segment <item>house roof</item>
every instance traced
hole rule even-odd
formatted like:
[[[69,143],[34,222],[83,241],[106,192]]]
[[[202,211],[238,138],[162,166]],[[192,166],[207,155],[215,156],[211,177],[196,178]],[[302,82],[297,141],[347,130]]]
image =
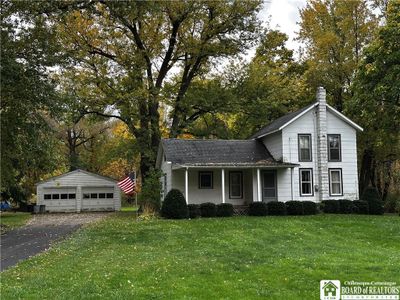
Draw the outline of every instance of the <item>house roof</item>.
[[[297,119],[299,118],[309,111],[315,107],[319,105],[319,103],[315,102],[299,110],[292,112],[281,117],[263,127],[251,136],[248,138],[252,139],[256,139],[281,130]],[[351,126],[360,131],[364,129],[352,121],[344,115],[331,106],[327,104],[327,109],[331,112],[336,116],[341,119],[347,123]]]
[[[37,185],[41,184],[54,180],[70,175],[74,173],[79,173],[79,172],[96,177],[109,181],[114,182],[112,183],[117,183],[117,181],[115,179],[108,177],[100,175],[87,171],[81,169],[77,169],[73,171],[72,171],[56,176],[55,176],[39,182],[35,184]]]
[[[166,161],[175,164],[189,166],[276,166],[283,165],[288,166],[293,164],[284,163],[275,160],[263,144],[256,140],[207,140],[185,139],[164,139],[161,141]]]
[[[291,121],[299,117],[312,108],[317,105],[317,103],[313,103],[303,108],[293,112],[287,114],[273,121],[256,132],[251,136],[248,138],[252,139],[259,138],[266,135],[273,133],[280,130],[287,124]]]

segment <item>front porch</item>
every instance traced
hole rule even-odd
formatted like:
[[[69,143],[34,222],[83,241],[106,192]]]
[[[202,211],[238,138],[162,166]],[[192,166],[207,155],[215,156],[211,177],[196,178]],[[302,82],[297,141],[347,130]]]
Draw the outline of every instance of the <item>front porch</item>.
[[[207,202],[211,202],[216,204],[223,203],[229,203],[235,206],[247,205],[251,202],[288,201],[293,199],[293,166],[253,167],[217,167],[185,166],[172,169],[170,187],[179,189],[183,193],[188,204],[199,204]]]

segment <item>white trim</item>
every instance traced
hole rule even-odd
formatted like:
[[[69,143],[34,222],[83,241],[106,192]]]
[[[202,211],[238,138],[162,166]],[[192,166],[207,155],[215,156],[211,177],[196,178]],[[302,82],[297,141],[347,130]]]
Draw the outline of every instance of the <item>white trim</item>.
[[[221,188],[222,186],[221,190],[222,188],[222,203],[225,203],[225,170],[223,169],[221,169],[221,185],[222,183]]]
[[[363,128],[354,122],[352,121],[344,115],[328,104],[326,104],[327,108],[331,110],[336,116],[342,119],[350,125],[355,128],[359,130],[359,131],[363,131]]]
[[[290,120],[279,128],[279,132],[281,130],[298,119],[311,110],[319,104],[317,101],[316,103],[315,103],[307,109],[295,117]]]
[[[261,169],[257,168],[257,198],[258,202],[262,202],[261,191],[261,185],[260,170]]]
[[[188,185],[189,187],[188,182],[188,168],[186,168],[185,171],[185,196],[186,204],[188,204],[189,203],[188,198]]]
[[[299,166],[299,164],[283,165],[270,166],[266,166],[260,165],[262,166],[252,165],[251,166],[245,165],[209,165],[205,166],[199,165],[188,165],[172,164],[172,170],[177,170],[190,167],[191,168],[204,169],[202,168],[209,169],[215,169],[224,168],[233,169],[237,168],[244,169],[251,169],[258,168],[267,169],[294,168]]]

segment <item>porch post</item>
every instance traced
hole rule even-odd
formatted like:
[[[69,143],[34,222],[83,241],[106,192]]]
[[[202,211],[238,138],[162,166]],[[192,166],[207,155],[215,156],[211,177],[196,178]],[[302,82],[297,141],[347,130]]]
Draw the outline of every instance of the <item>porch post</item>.
[[[225,203],[225,172],[223,168],[221,171],[221,181],[222,187],[221,185],[222,193],[222,203]]]
[[[186,167],[185,172],[185,196],[186,204],[188,204],[189,203],[188,198],[188,167]]]
[[[257,168],[257,198],[258,202],[262,202],[261,191],[261,185],[260,170],[261,169]]]

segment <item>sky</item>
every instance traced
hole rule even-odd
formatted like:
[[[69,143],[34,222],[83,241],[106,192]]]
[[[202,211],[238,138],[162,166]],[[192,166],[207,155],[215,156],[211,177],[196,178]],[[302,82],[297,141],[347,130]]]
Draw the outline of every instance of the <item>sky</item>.
[[[300,43],[294,40],[296,34],[299,30],[299,25],[297,24],[300,20],[299,9],[304,8],[306,4],[306,0],[264,0],[263,9],[260,11],[259,16],[260,20],[262,20],[265,25],[269,23],[270,29],[278,29],[288,35],[289,39],[286,46],[290,49],[295,50],[299,49]]]

